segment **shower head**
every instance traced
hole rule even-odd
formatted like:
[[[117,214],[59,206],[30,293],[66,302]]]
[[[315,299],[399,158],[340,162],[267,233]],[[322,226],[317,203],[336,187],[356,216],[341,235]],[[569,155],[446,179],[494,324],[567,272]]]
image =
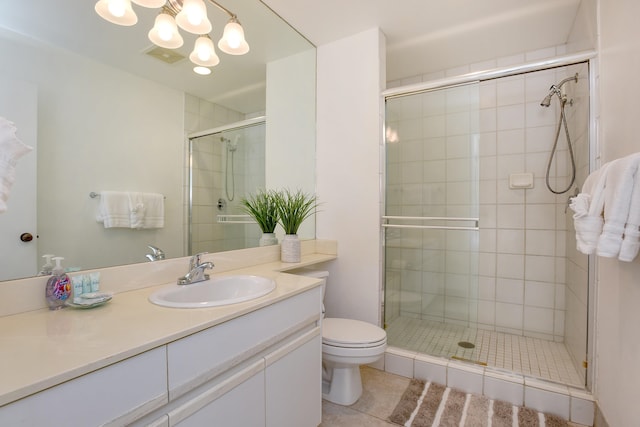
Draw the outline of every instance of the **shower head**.
[[[572,80],[577,84],[579,75],[577,72],[574,76],[566,78],[556,85],[552,85],[550,88],[550,91],[546,97],[541,101],[540,105],[544,107],[549,107],[553,96],[555,93],[563,101],[563,93],[561,89],[564,84]]]
[[[555,88],[555,86],[552,86],[552,89],[546,97],[541,101],[540,105],[544,107],[549,107],[550,105],[552,96],[556,93]]]

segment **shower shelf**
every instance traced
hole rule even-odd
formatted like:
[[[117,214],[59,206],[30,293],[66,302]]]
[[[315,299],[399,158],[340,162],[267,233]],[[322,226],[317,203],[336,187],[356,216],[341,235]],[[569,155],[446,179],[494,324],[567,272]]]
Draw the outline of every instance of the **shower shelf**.
[[[235,214],[237,215],[228,215],[217,215],[217,223],[234,224],[255,224],[256,222],[252,220],[249,215]]]
[[[479,218],[444,217],[419,217],[397,216],[382,216],[383,221],[395,220],[400,221],[447,221],[468,222],[472,222],[474,226],[461,226],[439,225],[428,225],[406,224],[395,224],[383,223],[381,227],[390,228],[403,228],[426,229],[435,229],[458,230],[479,230]]]

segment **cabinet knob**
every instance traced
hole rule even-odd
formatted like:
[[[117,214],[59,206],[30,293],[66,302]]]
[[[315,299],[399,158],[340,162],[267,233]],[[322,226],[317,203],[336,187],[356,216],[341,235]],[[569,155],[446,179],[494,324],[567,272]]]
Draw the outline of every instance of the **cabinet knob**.
[[[33,240],[33,235],[30,233],[22,233],[20,236],[20,240],[23,242],[29,242]]]

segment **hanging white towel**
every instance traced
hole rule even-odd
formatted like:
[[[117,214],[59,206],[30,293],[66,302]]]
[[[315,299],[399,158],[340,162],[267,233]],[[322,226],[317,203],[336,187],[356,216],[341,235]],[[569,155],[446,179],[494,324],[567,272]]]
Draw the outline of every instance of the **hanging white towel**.
[[[605,187],[604,218],[604,224],[602,232],[598,242],[597,251],[598,256],[613,258],[619,255],[626,223],[629,215],[629,210],[631,198],[634,186],[636,173],[640,162],[640,152],[612,161],[607,173]]]
[[[131,211],[130,206],[129,193],[116,191],[102,191],[100,194],[100,200],[98,208],[98,212],[96,218],[97,221],[103,223],[105,228],[131,228]]]
[[[139,229],[143,228],[144,224],[146,207],[145,206],[143,197],[143,193],[137,193],[129,192],[128,195],[129,202],[130,224],[131,228]]]
[[[10,121],[3,117],[0,117],[0,213],[7,211],[7,201],[9,197],[11,189],[15,180],[15,169],[18,159],[33,150],[33,148],[23,143],[15,134],[17,130],[16,126]]]
[[[634,185],[630,200],[629,213],[626,223],[623,238],[618,257],[619,260],[629,262],[633,261],[638,254],[640,249],[640,166],[635,175]]]
[[[144,206],[144,219],[142,228],[148,229],[155,228],[164,228],[164,195],[156,193],[142,193],[142,198]]]
[[[604,220],[603,216],[605,196],[605,188],[607,171],[611,163],[606,163],[599,169],[591,173],[584,182],[581,193],[571,199],[570,203],[570,207],[574,212],[574,227],[576,231],[576,235],[577,249],[584,254],[591,254],[595,252],[603,228]]]

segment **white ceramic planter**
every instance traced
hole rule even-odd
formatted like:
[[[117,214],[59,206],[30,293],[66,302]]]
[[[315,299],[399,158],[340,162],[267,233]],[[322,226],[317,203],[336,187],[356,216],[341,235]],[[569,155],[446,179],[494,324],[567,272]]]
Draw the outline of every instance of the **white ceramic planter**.
[[[281,243],[281,262],[296,263],[301,261],[301,243],[297,235],[298,234],[286,234]]]
[[[259,240],[259,246],[267,246],[274,245],[278,244],[278,239],[276,238],[275,233],[263,233],[260,239]]]

